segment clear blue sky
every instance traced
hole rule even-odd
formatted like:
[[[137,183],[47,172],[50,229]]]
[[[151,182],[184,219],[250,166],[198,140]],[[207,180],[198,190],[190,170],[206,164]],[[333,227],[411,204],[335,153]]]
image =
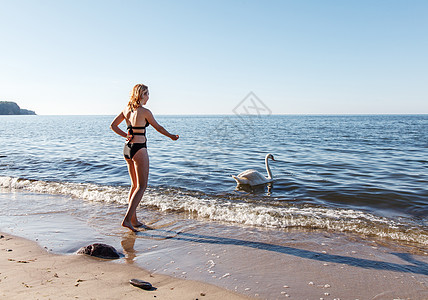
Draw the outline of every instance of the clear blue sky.
[[[267,1],[201,1],[89,1],[65,0],[45,1],[0,0],[0,100],[16,101],[23,108],[35,110],[39,114],[117,114],[126,106],[131,88],[137,83],[146,83],[150,89],[149,107],[156,114],[231,114],[234,107],[252,90],[274,114],[428,113],[428,1],[361,0]]]

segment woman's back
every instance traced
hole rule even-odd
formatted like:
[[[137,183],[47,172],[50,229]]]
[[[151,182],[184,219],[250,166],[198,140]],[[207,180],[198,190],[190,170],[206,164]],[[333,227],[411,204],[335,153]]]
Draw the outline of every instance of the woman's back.
[[[128,107],[126,107],[123,113],[124,114],[127,125],[127,126],[131,125],[134,127],[143,127],[146,125],[147,121],[145,117],[145,112],[147,109],[140,107],[135,110],[132,110]]]
[[[149,124],[145,117],[147,109],[140,107],[134,110],[132,110],[128,107],[127,106],[123,112],[124,117],[125,115],[125,120],[129,130],[130,126],[132,126],[132,130],[135,135],[134,136],[132,140],[133,143],[142,143],[146,142],[146,138],[145,135],[140,135],[137,133],[145,133],[146,131],[145,126],[146,128]]]

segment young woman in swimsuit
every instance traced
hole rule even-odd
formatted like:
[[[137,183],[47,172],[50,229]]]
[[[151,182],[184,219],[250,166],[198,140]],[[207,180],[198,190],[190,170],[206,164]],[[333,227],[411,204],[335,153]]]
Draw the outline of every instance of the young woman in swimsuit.
[[[149,98],[149,94],[148,87],[142,84],[138,84],[134,86],[130,100],[127,106],[112,122],[110,128],[116,133],[126,139],[124,150],[124,156],[128,166],[128,169],[131,180],[131,188],[129,192],[129,206],[121,226],[126,227],[135,232],[135,228],[145,225],[139,222],[136,215],[136,210],[142,198],[147,185],[149,172],[149,159],[147,150],[146,127],[152,125],[157,131],[173,140],[177,140],[180,136],[171,134],[164,128],[158,124],[150,110],[144,107]],[[127,133],[120,129],[119,126],[125,119],[128,129]]]

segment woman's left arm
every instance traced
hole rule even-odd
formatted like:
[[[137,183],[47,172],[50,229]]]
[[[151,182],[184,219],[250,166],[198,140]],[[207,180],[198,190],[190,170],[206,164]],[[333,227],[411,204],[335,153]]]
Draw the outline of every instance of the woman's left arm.
[[[164,127],[159,124],[158,124],[150,110],[146,109],[146,113],[145,116],[147,120],[157,131],[173,140],[176,140],[180,137],[177,135],[175,135],[168,132]]]
[[[122,130],[119,128],[119,124],[125,119],[123,112],[120,113],[120,114],[116,116],[116,117],[111,124],[110,127],[115,133],[125,138],[127,138],[127,133],[126,133]]]

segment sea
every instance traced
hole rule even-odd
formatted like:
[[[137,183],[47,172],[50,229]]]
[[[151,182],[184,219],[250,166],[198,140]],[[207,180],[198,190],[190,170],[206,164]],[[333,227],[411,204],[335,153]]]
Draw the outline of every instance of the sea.
[[[148,187],[139,207],[139,211],[151,211],[161,219],[164,213],[176,219],[195,220],[204,224],[219,223],[232,228],[251,228],[268,229],[271,235],[291,229],[317,230],[350,234],[423,248],[428,246],[428,115],[213,115],[171,116],[157,116],[157,121],[172,133],[180,136],[179,140],[173,141],[149,127],[147,133],[150,168]],[[49,202],[57,196],[67,198],[60,210],[88,220],[88,226],[109,234],[123,234],[120,222],[126,210],[130,180],[122,152],[124,140],[108,128],[114,116],[0,116],[0,188],[5,193],[32,194],[43,199],[30,207],[7,201],[0,204],[4,221],[11,216],[41,214],[54,215],[59,210]],[[276,158],[268,161],[274,180],[272,184],[255,187],[238,186],[232,177],[247,169],[255,169],[266,176],[265,156],[270,153]],[[87,203],[92,205],[95,212],[89,213]],[[162,222],[161,220],[141,220],[150,223]],[[2,223],[1,230],[10,225]],[[175,227],[185,227],[184,223]]]

